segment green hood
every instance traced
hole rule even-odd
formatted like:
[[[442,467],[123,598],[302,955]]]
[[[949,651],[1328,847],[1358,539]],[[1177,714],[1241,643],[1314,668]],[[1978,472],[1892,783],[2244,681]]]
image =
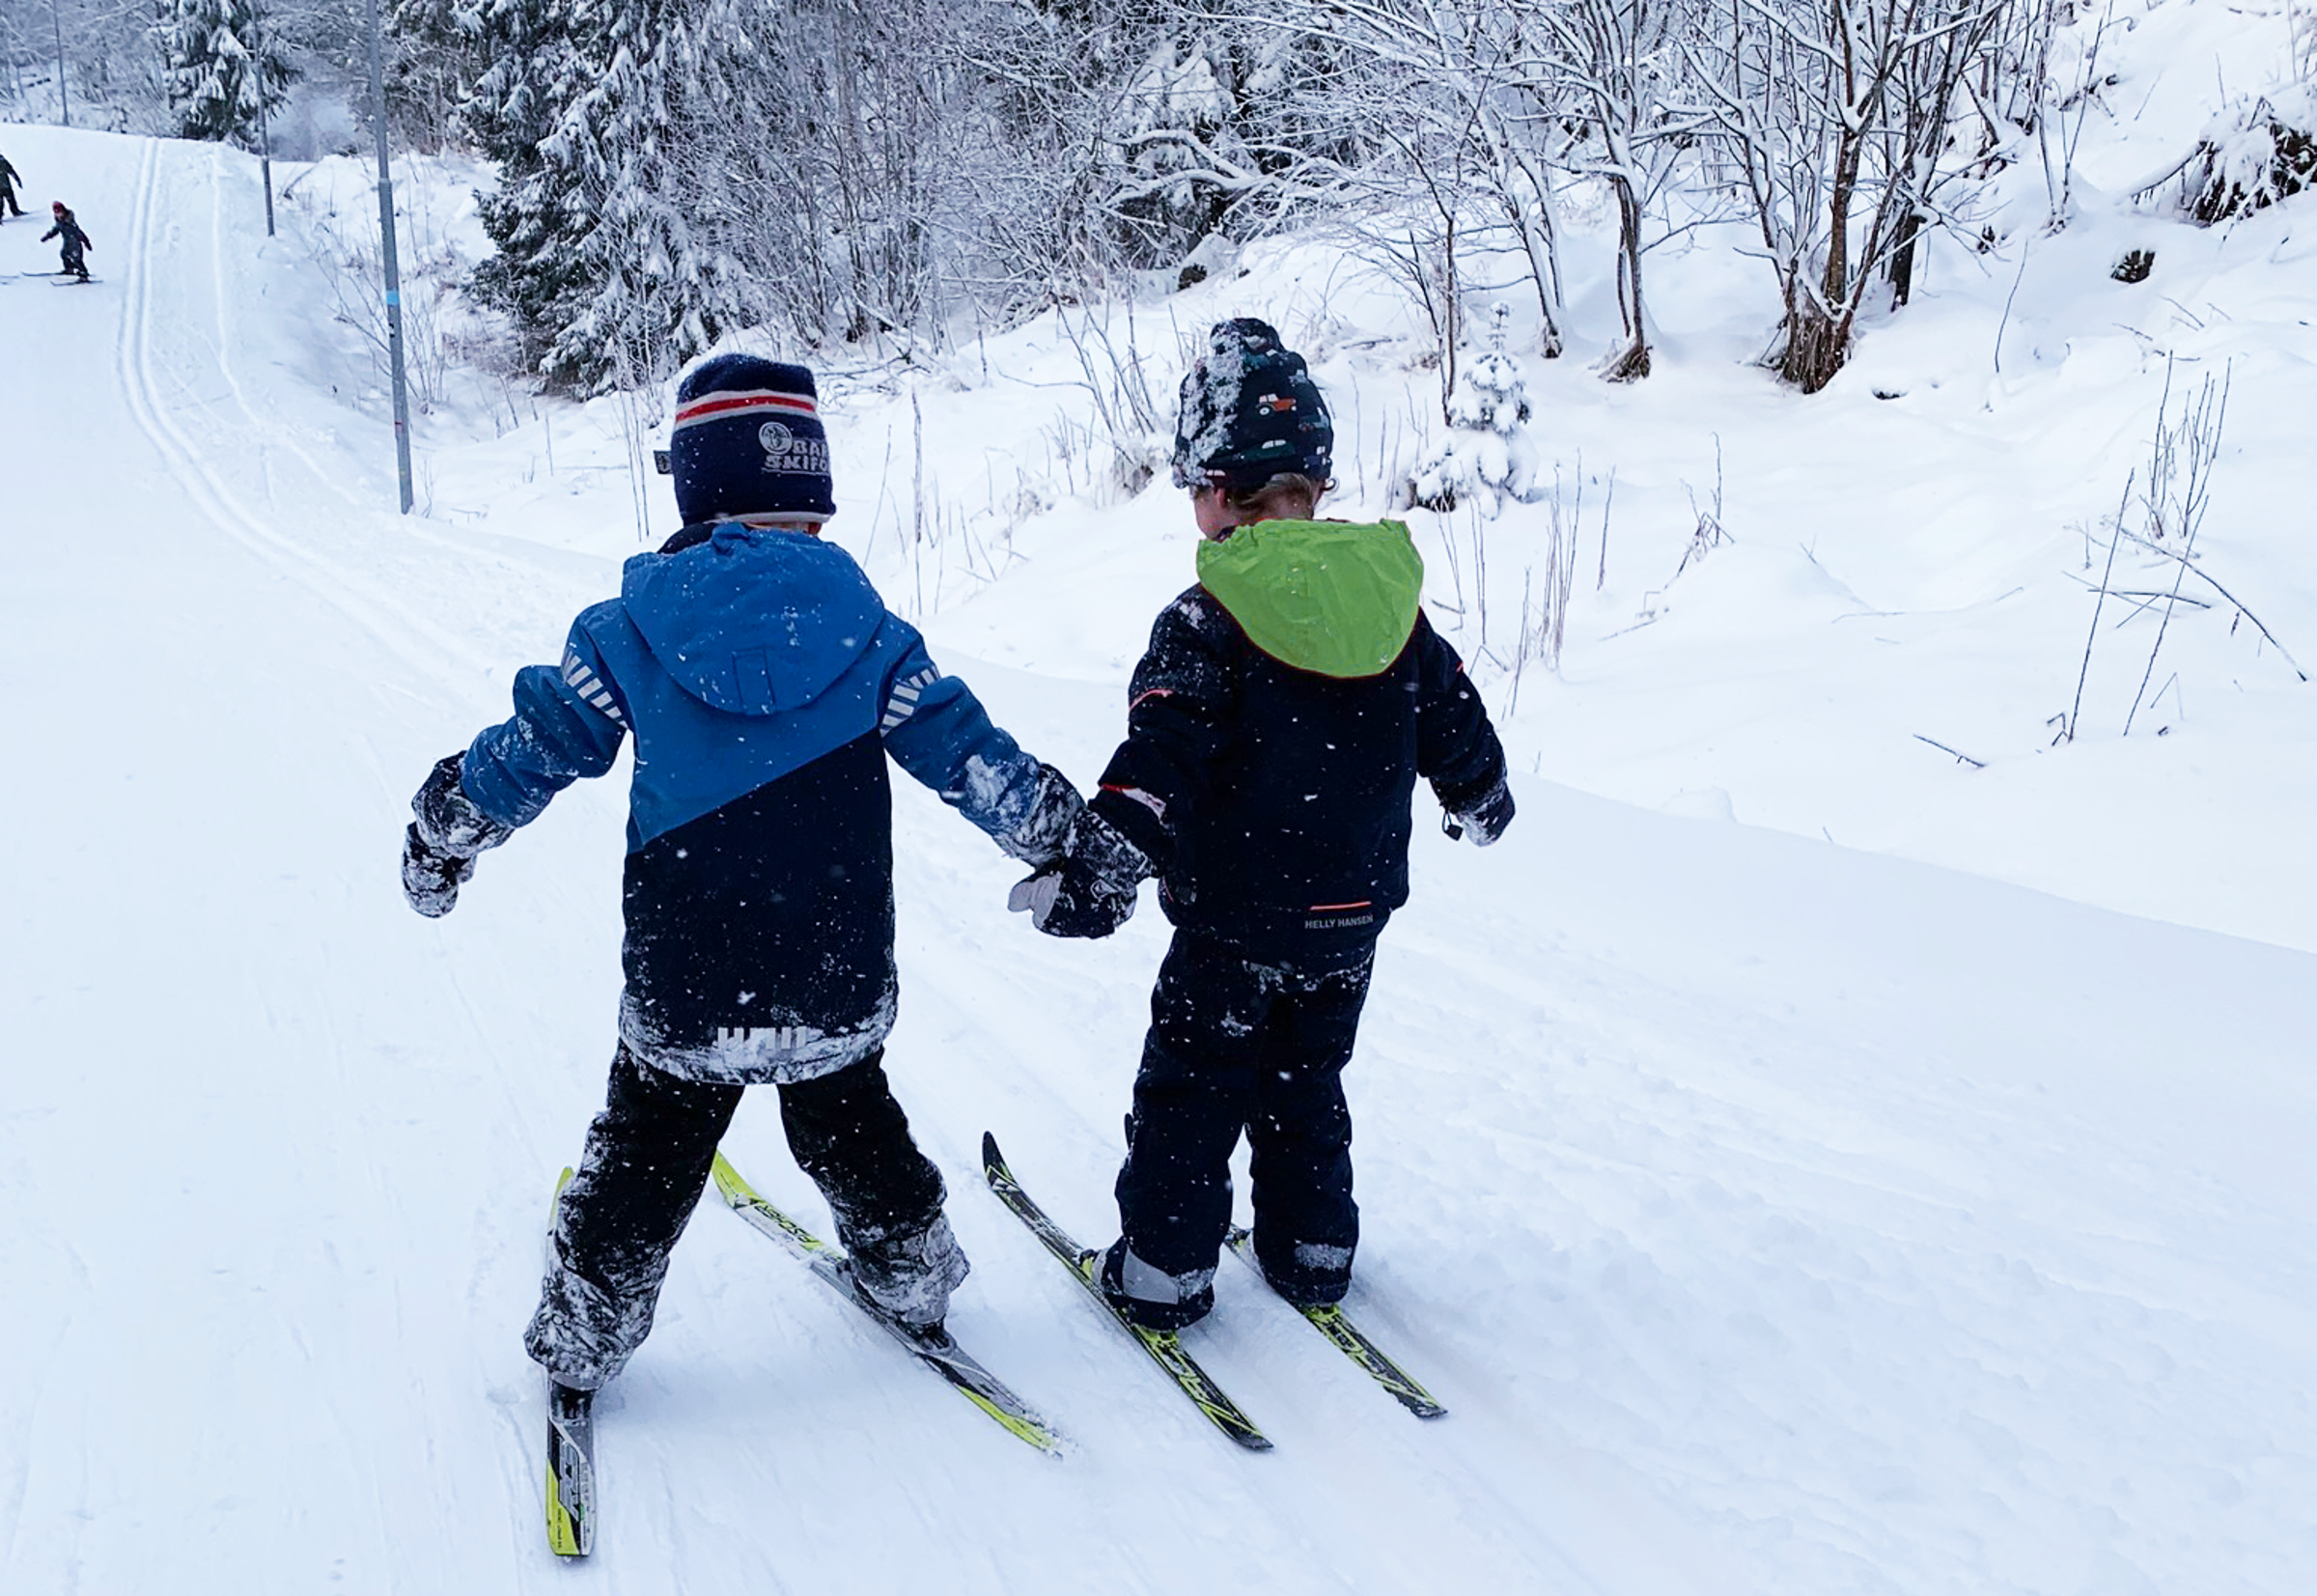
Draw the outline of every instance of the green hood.
[[[1331,677],[1359,678],[1381,674],[1401,655],[1418,617],[1423,567],[1405,523],[1268,520],[1238,528],[1224,541],[1203,541],[1196,551],[1197,577],[1263,651],[1290,666]]]

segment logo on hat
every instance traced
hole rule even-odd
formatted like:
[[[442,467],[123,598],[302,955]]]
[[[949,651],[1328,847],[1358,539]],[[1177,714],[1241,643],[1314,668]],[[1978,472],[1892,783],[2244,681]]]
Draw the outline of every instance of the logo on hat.
[[[826,475],[829,469],[826,440],[796,434],[785,423],[773,420],[765,422],[758,430],[758,441],[765,455],[762,470],[768,472]]]

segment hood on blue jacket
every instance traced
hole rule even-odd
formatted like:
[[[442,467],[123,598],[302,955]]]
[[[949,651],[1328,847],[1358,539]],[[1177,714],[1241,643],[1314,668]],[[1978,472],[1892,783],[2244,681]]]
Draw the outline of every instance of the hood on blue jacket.
[[[717,523],[709,539],[674,554],[644,553],[626,562],[622,603],[659,664],[687,692],[718,711],[754,716],[793,712],[825,692],[872,646],[885,614],[884,604],[848,553],[804,533]]]

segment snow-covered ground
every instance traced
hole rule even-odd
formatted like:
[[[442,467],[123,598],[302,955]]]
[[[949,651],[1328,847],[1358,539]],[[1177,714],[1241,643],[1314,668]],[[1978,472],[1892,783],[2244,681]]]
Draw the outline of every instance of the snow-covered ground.
[[[1611,389],[1572,359],[1523,367],[1580,572],[1558,673],[1520,651],[1521,586],[1544,569],[1550,507],[1417,520],[1435,611],[1473,663],[1520,768],[1518,827],[1486,855],[1418,828],[1415,901],[1388,931],[1353,1082],[1366,1237],[1353,1306],[1453,1411],[1430,1426],[1407,1416],[1239,1270],[1194,1348],[1279,1444],[1249,1457],[1208,1429],[978,1186],[981,1131],[1081,1240],[1106,1240],[1119,1126],[1164,927],[1152,907],[1106,944],[1051,943],[1002,910],[1014,868],[922,791],[898,796],[904,1011],[891,1066],[975,1264],[952,1328],[1072,1436],[1058,1464],[1012,1442],[712,1204],[679,1248],[655,1336],[600,1410],[604,1509],[597,1556],[559,1567],[539,1533],[539,1382],[520,1351],[550,1186],[600,1100],[618,978],[619,779],[576,789],[482,868],[447,921],[412,916],[393,869],[407,798],[433,758],[463,743],[640,543],[673,528],[645,405],[550,406],[453,369],[414,429],[424,515],[399,518],[378,382],[316,232],[371,201],[358,162],[300,171],[268,242],[255,163],[214,148],[10,126],[10,158],[91,230],[98,287],[50,288],[38,218],[0,225],[0,437],[10,484],[0,552],[0,672],[14,711],[0,885],[0,1590],[813,1591],[2301,1592],[2317,1587],[2317,997],[2316,691],[2225,602],[2176,616],[2128,739],[2157,615],[2105,613],[2072,744],[2048,720],[2072,707],[2113,507],[2172,400],[2226,371],[2230,407],[2199,562],[2303,664],[2317,665],[2317,580],[2308,551],[2317,213],[2305,199],[2215,234],[2126,203],[2232,93],[2281,65],[2282,14],[2182,0],[2131,14],[2113,105],[2086,133],[2071,227],[2043,234],[2041,175],[2017,170],[1991,199],[1994,253],[1941,247],[1924,289],[1824,395],[1799,398],[1745,363],[1767,334],[1768,276],[1713,237],[1653,262],[1659,372]],[[1077,340],[1052,320],[962,350],[914,391],[832,373],[841,540],[1027,745],[1089,780],[1119,732],[1123,684],[1158,606],[1189,580],[1191,536],[1179,493],[1092,489]],[[1184,340],[1224,314],[1264,313],[1312,353],[1345,428],[1343,507],[1377,510],[1438,404],[1407,318],[1347,259],[1308,244],[1249,250],[1244,274],[1120,313],[1103,330],[1168,410]],[[750,1100],[728,1147],[761,1189],[817,1220],[768,1102]],[[467,172],[397,175],[450,249],[471,245]],[[1570,260],[1579,334],[1610,325],[1601,233],[1579,231]],[[1718,478],[1725,543],[1682,562]],[[2126,248],[2156,251],[2148,282],[2108,276]],[[2170,587],[2154,563],[2110,586]]]

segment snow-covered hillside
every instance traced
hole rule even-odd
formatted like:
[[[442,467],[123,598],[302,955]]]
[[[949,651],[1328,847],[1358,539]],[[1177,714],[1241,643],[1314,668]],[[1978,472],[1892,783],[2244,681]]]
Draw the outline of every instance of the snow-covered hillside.
[[[1119,1127],[1165,928],[1151,906],[1108,943],[1049,942],[1002,909],[1015,869],[925,792],[898,794],[903,1014],[890,1063],[975,1267],[951,1327],[1072,1438],[1058,1463],[1014,1442],[713,1204],[683,1241],[652,1340],[600,1408],[604,1505],[597,1555],[559,1566],[540,1536],[540,1382],[520,1350],[550,1187],[600,1100],[618,982],[621,778],[575,789],[481,868],[448,920],[413,917],[394,876],[408,797],[433,758],[464,743],[640,542],[674,526],[664,483],[630,472],[648,407],[550,406],[453,371],[415,429],[424,515],[393,515],[393,448],[362,342],[309,238],[368,200],[352,163],[306,172],[268,242],[255,162],[216,148],[12,126],[9,157],[89,227],[99,286],[51,288],[35,221],[0,224],[0,432],[11,480],[0,554],[0,669],[16,714],[0,884],[0,1588],[12,1591],[1619,1592],[2303,1592],[2317,1584],[2316,852],[2300,815],[2317,770],[2317,694],[2239,614],[2317,665],[2306,419],[2317,397],[2307,201],[2208,234],[2126,202],[2232,90],[2274,69],[2279,18],[2181,0],[2145,11],[2117,55],[2119,117],[2086,135],[2075,223],[2043,236],[2038,192],[1991,196],[1992,255],[1952,246],[1829,391],[1801,399],[1746,364],[1769,325],[1767,284],[1716,235],[1654,262],[1661,358],[1645,383],[1605,387],[1575,358],[1522,367],[1580,573],[1557,674],[1518,644],[1552,521],[1543,502],[1488,525],[1417,513],[1434,610],[1473,664],[1518,763],[1519,825],[1485,855],[1417,826],[1414,903],[1388,930],[1351,1082],[1365,1235],[1353,1308],[1452,1410],[1420,1425],[1238,1270],[1193,1348],[1278,1443],[1251,1457],[1216,1437],[979,1186],[980,1133],[1081,1240],[1107,1240]],[[1092,487],[1081,324],[1047,322],[962,350],[916,388],[833,372],[839,538],[1025,744],[1088,781],[1118,735],[1124,681],[1158,606],[1191,578],[1181,495]],[[1248,250],[1247,273],[1120,312],[1104,330],[1168,406],[1184,339],[1223,314],[1264,313],[1311,352],[1346,431],[1343,504],[1376,510],[1438,402],[1405,319],[1354,264],[1310,242]],[[2046,722],[2072,708],[2112,510],[2158,427],[2168,364],[2173,407],[2225,370],[2230,403],[2200,562],[2238,601],[2177,616],[2127,739],[2157,614],[2105,615],[2073,743]],[[768,1101],[750,1099],[727,1146],[759,1188],[818,1221]],[[469,173],[408,180],[455,245]],[[1607,326],[1605,246],[1572,294]],[[1717,482],[1724,541],[1682,566]],[[2147,282],[2108,275],[2125,248],[2155,250]],[[2170,587],[2153,564],[2111,589]]]

